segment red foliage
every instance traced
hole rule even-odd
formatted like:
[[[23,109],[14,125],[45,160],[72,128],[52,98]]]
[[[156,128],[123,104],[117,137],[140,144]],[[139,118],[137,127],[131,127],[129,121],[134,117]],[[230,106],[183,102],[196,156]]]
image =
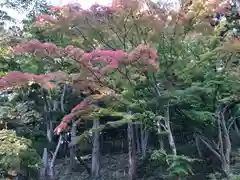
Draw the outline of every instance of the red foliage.
[[[230,1],[231,0],[226,0],[226,1],[219,5],[220,6],[216,9],[216,13],[217,12],[221,13],[225,15],[227,13],[231,6]]]
[[[30,83],[32,82],[40,84],[42,87],[47,88],[53,88],[54,86],[50,81],[54,80],[57,81],[61,79],[63,79],[67,77],[65,73],[59,72],[51,73],[47,74],[39,75],[32,74],[19,72],[9,72],[7,75],[0,78],[0,90],[7,89],[5,88],[10,88],[22,86],[26,86]]]
[[[61,133],[61,132],[67,128],[67,124],[72,120],[75,115],[75,111],[76,112],[83,109],[87,108],[87,106],[91,104],[90,103],[87,99],[85,100],[84,100],[79,104],[72,109],[70,114],[65,115],[62,120],[60,124],[55,128],[54,132],[57,134]]]
[[[156,62],[157,55],[155,51],[148,46],[142,44],[137,47],[131,52],[127,53],[121,50],[114,51],[110,50],[95,50],[89,53],[85,53],[82,49],[74,47],[70,45],[64,48],[58,47],[52,43],[42,43],[37,40],[32,40],[25,43],[19,45],[12,49],[13,54],[30,53],[41,56],[56,57],[62,57],[71,58],[81,65],[88,68],[93,72],[103,74],[109,70],[119,68],[121,64],[129,64],[133,65],[134,63],[140,64],[143,66],[152,67],[155,69],[159,68]],[[105,68],[96,68],[95,65],[99,63],[105,64]]]

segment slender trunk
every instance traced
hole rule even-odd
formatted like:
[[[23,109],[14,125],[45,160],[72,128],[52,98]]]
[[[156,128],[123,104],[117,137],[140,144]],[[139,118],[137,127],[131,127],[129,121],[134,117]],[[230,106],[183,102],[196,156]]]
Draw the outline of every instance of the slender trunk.
[[[100,125],[99,122],[99,120],[94,120],[93,123],[93,141],[92,158],[92,165],[91,174],[93,178],[97,178],[99,176],[100,162],[100,133],[98,129]]]
[[[136,136],[136,140],[137,150],[138,154],[141,150],[141,148],[140,143],[141,145],[139,135],[139,129],[137,123],[135,126],[135,130],[136,134],[135,132]]]
[[[49,162],[47,148],[44,148],[43,157],[42,155],[43,168],[41,170],[40,175],[40,179],[43,180],[47,180],[47,178],[49,174],[48,170],[49,172],[49,165],[50,167]]]
[[[52,143],[52,139],[54,131],[53,133],[53,126],[52,121],[48,119],[47,122],[47,135],[49,143]]]
[[[47,134],[46,132],[48,141],[50,144],[52,141],[53,132],[52,123],[49,118],[49,115],[50,111],[48,107],[46,101],[44,106],[45,116],[46,128]]]
[[[85,168],[89,174],[90,176],[91,174],[91,169],[92,168],[88,167],[87,163],[85,163],[79,155],[78,157],[76,152],[77,138],[76,134],[77,128],[78,123],[82,120],[77,120],[79,121],[74,122],[71,130],[71,142],[68,147],[69,149],[70,147],[70,163],[71,169],[75,169],[76,165],[76,161],[78,161],[81,165],[85,167]]]
[[[63,89],[63,90],[60,101],[61,111],[64,112],[65,112],[64,102],[66,89],[67,85],[65,83]]]
[[[69,147],[70,149],[70,168],[73,169],[76,167],[76,162],[75,158],[76,154],[76,141],[77,125],[78,121],[77,121],[73,123],[71,131],[71,143],[69,143],[73,146]]]
[[[234,124],[234,128],[236,133],[239,138],[240,138],[240,132],[236,122],[238,120],[235,120]]]
[[[49,170],[50,174],[49,172],[50,176],[50,179],[53,180],[55,179],[55,177],[54,164],[59,150],[62,142],[62,135],[60,135],[58,143],[52,157],[50,164]]]
[[[168,136],[169,144],[173,154],[174,155],[176,156],[177,154],[175,142],[173,136],[171,129],[170,122],[169,107],[169,103],[168,106],[165,112],[164,121],[165,121],[165,125],[167,129],[168,133]]]
[[[53,127],[52,122],[50,117],[51,107],[51,106],[47,98],[47,94],[42,91],[42,93],[44,100],[44,109],[45,117],[46,129],[47,133],[46,131],[48,142],[51,143],[52,143],[53,131]]]
[[[56,112],[57,111],[59,106],[59,102],[57,100],[53,100],[53,106],[52,111]]]
[[[227,177],[230,177],[231,172],[230,169],[230,162],[231,146],[231,142],[227,127],[225,121],[224,113],[221,113],[221,119],[220,117],[222,128],[223,133],[223,137],[225,148],[224,146],[225,152],[224,156],[225,158],[225,162],[223,164],[223,169],[226,174]]]
[[[157,122],[157,129],[159,141],[160,149],[164,150],[164,145],[163,136],[161,135],[162,131],[161,123],[161,119],[160,118]]]
[[[100,152],[103,153],[104,153],[104,137],[103,133],[100,133]]]
[[[143,158],[146,157],[146,153],[148,141],[149,132],[148,131],[146,128],[145,129],[143,124],[140,125],[141,137],[141,142],[142,156]]]
[[[225,176],[228,178],[230,177],[231,173],[231,169],[230,164],[226,161],[224,161],[220,164],[222,164],[221,167],[223,171]]]
[[[195,142],[198,153],[200,158],[202,158],[203,157],[200,147],[199,137],[195,136]]]
[[[134,134],[133,125],[130,121],[130,123],[128,123],[128,137],[129,153],[128,151],[129,157],[129,165],[128,180],[135,180],[137,179],[136,172],[136,150],[134,142],[135,142],[134,139]]]

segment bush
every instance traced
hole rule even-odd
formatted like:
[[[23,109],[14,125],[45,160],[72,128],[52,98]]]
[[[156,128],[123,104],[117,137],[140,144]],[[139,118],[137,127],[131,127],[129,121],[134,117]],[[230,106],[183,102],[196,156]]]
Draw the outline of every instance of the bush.
[[[0,168],[1,178],[3,178],[7,175],[16,176],[21,174],[28,177],[37,175],[38,170],[41,166],[41,160],[35,149],[32,148],[32,143],[31,141],[27,139],[22,137],[18,137],[15,132],[16,131],[8,130],[1,130],[0,133],[0,145],[1,143],[0,150]]]

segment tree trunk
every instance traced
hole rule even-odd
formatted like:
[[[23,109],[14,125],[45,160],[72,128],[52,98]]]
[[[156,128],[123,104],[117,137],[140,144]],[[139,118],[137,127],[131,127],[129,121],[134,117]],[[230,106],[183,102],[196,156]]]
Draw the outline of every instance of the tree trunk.
[[[99,120],[94,120],[93,123],[93,141],[92,158],[92,165],[91,174],[93,178],[97,178],[99,176],[100,162],[100,133],[98,129],[100,125],[99,122]]]
[[[171,129],[170,122],[169,108],[169,104],[168,103],[167,110],[166,108],[164,119],[166,128],[168,132],[168,136],[169,144],[173,154],[174,155],[176,156],[177,154],[175,142],[173,136]]]
[[[138,154],[141,150],[141,148],[140,143],[141,145],[139,135],[139,129],[137,123],[135,126],[135,130],[136,134],[135,132],[136,136],[136,140],[137,150]]]
[[[227,126],[225,120],[225,115],[224,117],[225,111],[224,109],[224,112],[221,112],[221,116],[220,118],[222,127],[223,135],[223,139],[225,147],[222,149],[225,149],[225,153],[224,155],[225,161],[223,163],[223,169],[227,177],[230,177],[231,172],[230,167],[230,163],[231,147],[231,141]]]
[[[131,121],[129,124],[128,122],[128,137],[129,153],[128,151],[129,157],[129,165],[128,180],[135,180],[137,179],[136,174],[136,150],[134,142],[135,142],[134,139],[134,134],[133,125]]]
[[[63,137],[62,136],[61,134],[59,137],[59,140],[55,150],[52,157],[50,164],[49,171],[50,179],[53,180],[55,179],[55,172],[54,167],[56,158],[62,142]]]
[[[46,129],[47,133],[46,131],[48,142],[51,143],[52,143],[53,131],[53,127],[50,115],[50,112],[52,112],[52,110],[49,102],[47,98],[47,94],[42,91],[42,93],[44,100],[44,109],[45,117]]]
[[[231,173],[230,163],[229,163],[226,161],[225,161],[221,163],[223,165],[221,166],[225,176],[228,178],[230,177]]]
[[[200,144],[199,137],[195,136],[194,135],[196,147],[200,158],[204,157],[203,156],[201,151]]]
[[[48,119],[47,122],[47,136],[49,143],[52,143],[53,132],[53,128],[52,121]]]
[[[61,111],[64,112],[65,112],[64,102],[65,98],[65,94],[67,86],[68,85],[64,84],[63,90],[60,101]]]
[[[240,138],[240,132],[236,122],[238,120],[235,120],[234,124],[234,128],[236,133],[239,138]]]
[[[49,169],[49,165],[50,167],[49,162],[47,148],[44,148],[44,150],[42,158],[43,166],[40,173],[40,179],[42,180],[46,180],[48,179],[49,171],[48,173]]]
[[[161,133],[162,133],[161,120],[160,118],[158,121],[157,119],[157,130],[159,141],[160,149],[163,150],[164,150],[164,144],[163,137]]]
[[[144,125],[142,124],[140,125],[141,129],[140,127],[141,135],[141,142],[142,156],[143,158],[146,157],[146,153],[148,141],[149,132],[148,131]]]
[[[76,146],[77,142],[76,141],[77,125],[79,121],[77,121],[73,123],[71,131],[71,143],[69,144],[70,148],[69,146],[70,150],[70,168],[73,170],[76,166],[76,159],[75,161],[76,153]]]

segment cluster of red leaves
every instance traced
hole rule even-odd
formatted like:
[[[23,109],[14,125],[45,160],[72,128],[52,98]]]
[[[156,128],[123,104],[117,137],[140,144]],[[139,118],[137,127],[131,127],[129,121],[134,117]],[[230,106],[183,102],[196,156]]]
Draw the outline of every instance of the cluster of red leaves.
[[[46,56],[54,58],[63,58],[63,57],[72,59],[76,62],[82,67],[83,67],[96,75],[103,75],[110,70],[120,68],[121,64],[140,65],[143,67],[154,68],[154,70],[158,70],[158,65],[156,62],[157,55],[155,51],[148,46],[141,44],[131,51],[132,52],[127,53],[121,50],[115,50],[117,51],[109,50],[95,50],[89,53],[85,52],[81,48],[76,48],[70,45],[65,47],[66,48],[58,47],[52,43],[42,43],[37,40],[32,40],[25,43],[18,45],[10,51],[15,54],[26,53],[31,53],[38,56]],[[104,67],[97,67],[96,64],[100,64],[98,63],[104,64]]]
[[[99,94],[92,95],[85,99],[79,104],[72,109],[70,113],[63,117],[63,118],[60,124],[55,128],[54,132],[57,134],[61,133],[63,131],[67,128],[69,122],[75,118],[75,119],[80,117],[78,116],[83,116],[84,114],[91,113],[94,109],[98,108],[94,105],[93,106],[93,102],[103,99],[105,97],[111,95],[109,94],[113,95],[115,94],[113,91],[105,87],[106,88],[101,88],[101,91],[100,89]]]
[[[63,79],[67,77],[66,74],[65,74],[61,72],[57,72],[46,74],[39,75],[26,73],[20,72],[9,72],[7,75],[0,78],[0,90],[17,87],[24,86],[28,86],[31,82],[40,84],[43,88],[52,88],[55,86],[50,82],[53,81],[57,81]]]
[[[89,105],[91,105],[89,100],[87,99],[84,100],[79,104],[72,109],[70,113],[64,116],[60,124],[56,127],[54,131],[56,134],[60,134],[61,132],[67,128],[68,124],[72,119],[73,121],[74,116],[77,116],[76,112],[80,112],[81,110],[85,110],[87,109]]]
[[[229,10],[231,6],[230,0],[225,0],[224,2],[220,4],[216,10],[216,12],[218,12],[224,14],[224,15],[227,14],[227,13]]]

